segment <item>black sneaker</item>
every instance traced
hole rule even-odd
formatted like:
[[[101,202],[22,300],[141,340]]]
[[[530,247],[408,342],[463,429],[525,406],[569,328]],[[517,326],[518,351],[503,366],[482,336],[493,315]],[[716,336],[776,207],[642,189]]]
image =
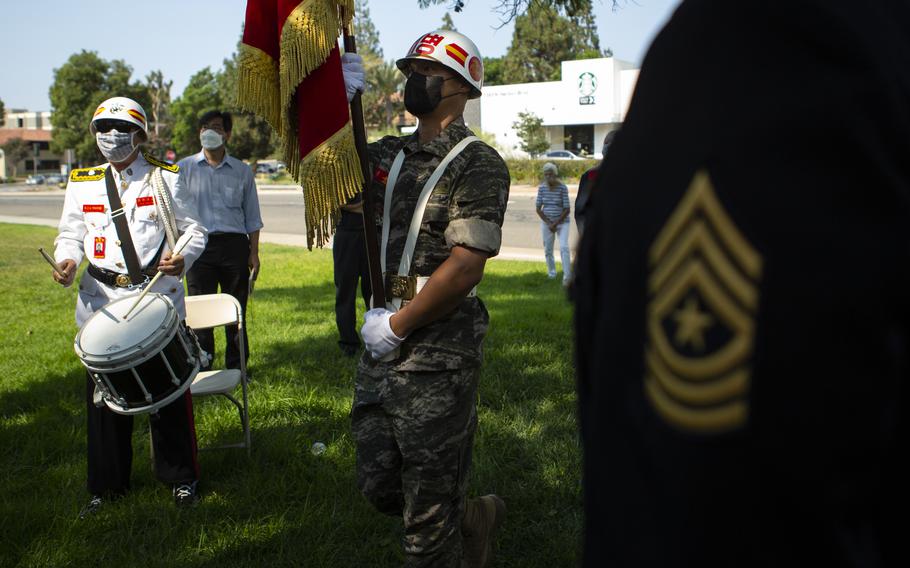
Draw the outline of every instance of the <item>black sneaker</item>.
[[[79,514],[79,519],[82,520],[94,515],[100,510],[104,502],[104,501],[101,495],[92,495],[91,500],[81,510]]]
[[[350,358],[355,356],[358,354],[360,347],[359,345],[349,344],[339,344],[339,346],[344,355],[345,356]]]
[[[199,497],[196,489],[198,481],[195,481],[189,484],[175,484],[173,487],[173,493],[175,504],[177,507],[181,508],[194,506],[198,501]]]

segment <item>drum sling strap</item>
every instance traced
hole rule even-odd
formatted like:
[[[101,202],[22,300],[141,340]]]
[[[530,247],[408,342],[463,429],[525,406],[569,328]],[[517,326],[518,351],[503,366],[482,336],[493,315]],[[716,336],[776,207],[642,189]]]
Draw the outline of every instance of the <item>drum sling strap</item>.
[[[112,220],[114,222],[121,249],[131,282],[138,283],[143,282],[143,276],[141,268],[129,229],[119,194],[114,181],[112,172],[113,166],[109,166],[105,173],[105,180]]]
[[[420,194],[412,217],[397,273],[399,277],[408,277],[415,248],[427,203],[430,195],[444,173],[448,165],[470,144],[480,139],[475,136],[468,136],[455,145],[439,164],[425,184]],[[380,258],[382,273],[386,274],[386,256],[390,225],[390,214],[393,194],[397,180],[405,158],[404,152],[402,149],[396,156],[388,176],[384,200],[382,234]],[[401,308],[402,297],[392,297],[390,310],[396,311]]]

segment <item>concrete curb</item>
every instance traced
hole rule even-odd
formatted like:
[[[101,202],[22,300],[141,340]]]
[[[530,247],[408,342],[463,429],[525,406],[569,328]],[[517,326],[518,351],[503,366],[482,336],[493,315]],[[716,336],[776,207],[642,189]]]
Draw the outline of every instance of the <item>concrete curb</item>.
[[[545,262],[544,255],[542,249],[536,249],[513,247],[503,247],[500,252],[494,259]],[[281,233],[261,232],[259,241],[274,244],[299,247],[306,247],[306,236],[302,235]],[[0,223],[25,224],[52,227],[56,228],[58,224],[57,220],[33,217],[4,216],[0,214]],[[331,248],[331,241],[326,248]]]

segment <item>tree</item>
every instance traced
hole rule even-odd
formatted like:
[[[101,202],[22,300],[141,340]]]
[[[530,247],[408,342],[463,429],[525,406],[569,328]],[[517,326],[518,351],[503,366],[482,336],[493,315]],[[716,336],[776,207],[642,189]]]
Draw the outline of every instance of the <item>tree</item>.
[[[454,31],[458,31],[451,16],[449,12],[446,12],[443,18],[442,22],[441,29],[444,29]]]
[[[591,0],[578,0],[572,16],[565,15],[542,0],[534,0],[530,5],[527,12],[516,17],[512,41],[503,62],[501,80],[505,83],[523,83],[559,80],[562,61],[587,58],[602,57],[591,7]]]
[[[94,137],[88,130],[94,111],[101,102],[113,96],[124,96],[134,99],[146,109],[149,105],[148,92],[144,84],[129,81],[133,70],[123,60],[105,61],[94,52],[84,50],[72,56],[59,68],[54,70],[54,80],[49,92],[52,110],[52,120],[53,132],[51,146],[55,152],[61,153],[70,148],[74,149],[79,163],[98,163],[104,160],[97,148]]]
[[[368,89],[370,106],[369,107],[369,115],[371,119],[371,124],[380,125],[387,129],[392,127],[394,119],[403,108],[401,93],[404,83],[404,76],[393,62],[383,62],[375,67],[371,73],[367,75]]]
[[[501,85],[506,84],[503,80],[503,69],[504,57],[483,57],[484,82],[484,86]]]
[[[366,0],[357,0],[355,12],[355,36],[359,53],[363,58],[367,84],[367,88],[362,97],[365,122],[372,128],[391,129],[394,118],[404,109],[401,94],[404,78],[393,62],[385,62],[380,42],[379,33],[372,21]]]
[[[507,23],[518,16],[530,5],[535,2],[539,2],[550,7],[561,9],[569,16],[575,16],[577,12],[586,6],[590,7],[590,0],[501,0],[494,10],[503,18],[503,24]],[[465,8],[464,0],[418,0],[419,8],[425,8],[431,5],[448,4],[457,12],[462,12]],[[618,8],[618,0],[611,0],[614,11]]]
[[[171,106],[171,112],[174,122],[171,143],[177,154],[181,158],[198,152],[200,147],[198,119],[207,111],[224,109],[224,105],[217,76],[207,67],[192,76],[187,86],[181,95]]]
[[[383,51],[380,44],[379,33],[372,21],[370,15],[367,0],[356,0],[355,4],[354,21],[355,37],[357,45],[357,51],[362,55],[368,55],[383,60]]]
[[[5,106],[1,98],[0,101],[0,127],[3,127],[5,124]]]
[[[521,141],[520,146],[521,149],[534,157],[547,151],[550,146],[543,123],[543,119],[528,111],[518,112],[518,119],[512,125]]]
[[[150,119],[149,126],[149,139],[148,146],[153,155],[161,156],[167,148],[170,137],[169,112],[171,101],[170,91],[174,81],[165,81],[161,69],[149,73],[145,79],[151,106],[147,110]]]
[[[5,143],[2,147],[3,151],[8,162],[12,165],[13,173],[12,177],[15,178],[18,172],[17,167],[18,163],[31,155],[33,150],[32,145],[21,138],[12,138]]]
[[[278,144],[277,136],[272,132],[271,128],[265,120],[249,112],[242,111],[237,104],[238,76],[237,58],[243,34],[238,42],[238,47],[231,57],[224,60],[222,71],[216,75],[216,79],[221,99],[225,105],[225,109],[231,112],[233,116],[233,125],[231,137],[229,144],[231,155],[241,160],[257,160],[265,158],[273,154]]]

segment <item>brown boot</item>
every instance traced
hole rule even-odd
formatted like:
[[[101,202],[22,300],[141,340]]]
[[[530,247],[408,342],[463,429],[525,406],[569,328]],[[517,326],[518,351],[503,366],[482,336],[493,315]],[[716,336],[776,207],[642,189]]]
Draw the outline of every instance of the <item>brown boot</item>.
[[[467,568],[484,568],[491,562],[493,538],[503,521],[506,513],[506,506],[502,499],[493,494],[473,499],[467,499],[465,507],[465,513],[461,527],[463,539],[463,558],[462,567]]]

